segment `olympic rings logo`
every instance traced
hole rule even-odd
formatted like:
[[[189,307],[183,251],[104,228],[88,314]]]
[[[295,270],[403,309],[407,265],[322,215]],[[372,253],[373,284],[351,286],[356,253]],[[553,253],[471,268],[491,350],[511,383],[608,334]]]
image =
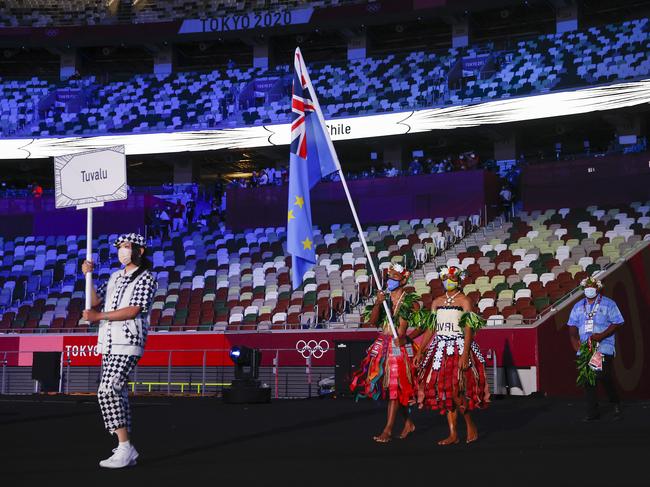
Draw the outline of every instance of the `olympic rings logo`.
[[[320,359],[330,348],[330,346],[327,340],[321,340],[317,342],[316,340],[311,340],[307,341],[303,340],[299,340],[296,344],[296,348],[297,352],[301,354],[303,358],[308,359],[306,358],[312,357],[316,359]]]

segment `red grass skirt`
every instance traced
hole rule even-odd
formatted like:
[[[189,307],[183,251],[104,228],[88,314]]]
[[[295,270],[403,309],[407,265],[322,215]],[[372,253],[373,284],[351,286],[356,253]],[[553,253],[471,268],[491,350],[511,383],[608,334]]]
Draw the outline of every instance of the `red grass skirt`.
[[[418,376],[419,382],[418,401],[421,407],[433,410],[439,410],[441,415],[458,408],[462,412],[466,410],[485,409],[489,403],[490,395],[485,373],[485,361],[477,344],[472,341],[470,356],[470,367],[463,372],[459,368],[459,360],[464,348],[464,340],[463,336],[453,337],[435,336],[425,352]]]
[[[384,399],[398,400],[401,405],[405,406],[414,402],[417,389],[417,379],[412,360],[413,353],[411,346],[406,346],[399,347],[399,354],[395,354],[396,350],[392,345],[393,336],[381,334],[368,349],[367,354],[357,371],[353,375],[350,390],[355,393],[357,398],[364,397],[371,398],[375,400]]]

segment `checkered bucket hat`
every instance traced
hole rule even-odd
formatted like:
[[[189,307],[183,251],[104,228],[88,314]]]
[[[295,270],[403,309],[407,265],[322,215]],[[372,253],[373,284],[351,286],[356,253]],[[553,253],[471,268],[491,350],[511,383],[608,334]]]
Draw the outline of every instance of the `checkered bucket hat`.
[[[145,239],[142,235],[134,233],[130,233],[128,234],[124,234],[118,237],[113,244],[115,247],[119,247],[122,243],[127,242],[138,245],[142,247],[146,247],[146,243]]]

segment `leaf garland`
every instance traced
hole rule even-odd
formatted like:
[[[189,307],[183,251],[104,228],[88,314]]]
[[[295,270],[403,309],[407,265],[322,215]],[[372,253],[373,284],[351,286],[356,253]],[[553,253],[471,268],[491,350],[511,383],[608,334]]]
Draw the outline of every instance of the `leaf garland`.
[[[417,328],[427,330],[435,330],[436,322],[436,312],[429,309],[424,308],[420,308],[412,314],[412,321],[410,324]]]
[[[415,293],[405,293],[403,297],[399,308],[394,318],[401,318],[410,323],[412,322],[415,313],[413,307],[420,297]],[[387,325],[388,321],[384,307],[381,305],[377,326]],[[366,306],[366,307],[363,313],[363,321],[367,323],[368,322],[373,310],[374,304]],[[392,303],[389,295],[386,300],[389,307],[392,309]],[[397,322],[395,326],[399,326]]]
[[[468,325],[472,330],[477,331],[482,328],[486,325],[487,321],[474,312],[469,311],[462,314],[459,322],[459,326],[464,329]]]
[[[576,361],[578,372],[578,376],[576,381],[577,385],[582,386],[588,385],[592,386],[596,386],[596,372],[588,365],[595,351],[595,347],[590,347],[588,342],[581,343],[581,344]]]

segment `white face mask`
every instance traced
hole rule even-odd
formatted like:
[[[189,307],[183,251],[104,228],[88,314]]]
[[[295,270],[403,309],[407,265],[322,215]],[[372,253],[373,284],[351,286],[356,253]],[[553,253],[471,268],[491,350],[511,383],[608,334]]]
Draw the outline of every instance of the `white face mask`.
[[[587,287],[589,288],[585,288],[584,292],[585,296],[589,299],[592,299],[596,297],[597,293],[597,289],[592,287]]]
[[[118,251],[118,258],[121,264],[126,266],[132,262],[132,249],[128,248],[119,248]]]

